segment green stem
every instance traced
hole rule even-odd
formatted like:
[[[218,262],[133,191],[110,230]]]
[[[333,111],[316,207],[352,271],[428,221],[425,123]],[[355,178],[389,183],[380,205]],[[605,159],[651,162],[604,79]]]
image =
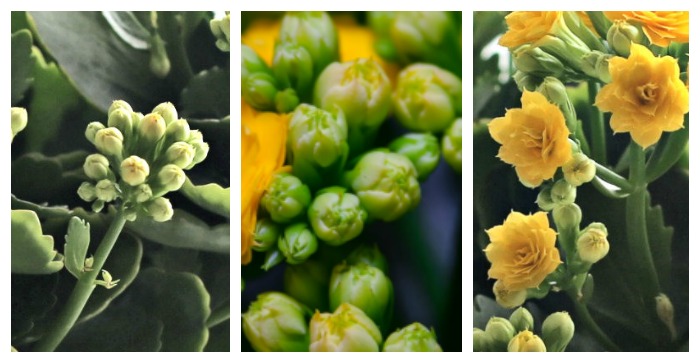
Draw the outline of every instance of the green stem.
[[[628,180],[611,170],[600,164],[594,161],[596,168],[596,175],[606,182],[620,188],[622,192],[629,192],[632,190],[632,186]]]
[[[99,246],[98,247],[94,256],[93,269],[87,272],[81,276],[73,290],[65,306],[45,336],[33,347],[37,351],[54,351],[72,328],[79,317],[96,285],[95,281],[116,242],[116,241],[124,226],[126,221],[121,212],[117,212]]]
[[[592,333],[595,339],[605,347],[608,351],[619,352],[620,348],[613,342],[597,324],[591,315],[586,305],[579,301],[574,291],[569,291],[569,294],[574,304],[578,319],[586,327],[588,331]]]
[[[210,329],[230,319],[230,304],[226,304],[226,305],[214,310],[207,320],[206,325]]]
[[[607,164],[607,155],[605,129],[603,116],[599,109],[595,106],[593,106],[599,89],[599,84],[594,81],[588,81],[588,91],[589,101],[592,106],[590,107],[591,115],[591,146],[593,159],[602,164]]]

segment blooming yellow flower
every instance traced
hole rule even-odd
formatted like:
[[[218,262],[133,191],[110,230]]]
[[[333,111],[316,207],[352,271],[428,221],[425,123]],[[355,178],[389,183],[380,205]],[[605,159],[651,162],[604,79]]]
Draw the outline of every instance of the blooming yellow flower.
[[[689,13],[686,11],[609,11],[604,13],[611,20],[623,19],[630,23],[641,25],[644,32],[652,44],[658,45],[663,47],[668,46],[671,41],[675,42],[686,43],[689,41]]]
[[[517,47],[524,44],[534,43],[546,35],[551,33],[556,24],[560,21],[563,21],[561,11],[515,11],[505,17],[508,28],[507,32],[500,38],[499,45],[511,48]]]
[[[497,156],[505,162],[514,166],[521,183],[529,187],[537,187],[545,180],[553,177],[557,169],[571,159],[571,148],[568,140],[569,130],[567,129],[564,116],[557,106],[548,102],[542,94],[535,92],[524,91],[521,99],[522,103],[522,108],[511,109],[506,112],[505,116],[493,119],[489,124],[489,131],[493,139],[502,145]]]
[[[688,90],[679,77],[680,72],[677,60],[671,56],[655,57],[646,47],[632,43],[630,58],[613,57],[609,62],[609,66],[612,82],[601,89],[596,98],[595,104],[601,111],[613,113],[609,123],[614,132],[630,132],[632,138],[636,143],[645,148],[659,141],[663,131],[674,131],[683,127],[684,116],[689,110]]]
[[[241,260],[243,265],[249,263],[252,257],[251,247],[254,242],[253,237],[256,223],[258,206],[263,193],[267,188],[274,173],[280,169],[284,162],[287,133],[288,116],[269,112],[258,113],[242,101],[242,134],[241,155],[242,161],[241,172],[242,176],[241,185],[241,209],[242,213],[241,220]]]
[[[255,51],[268,65],[272,64],[274,52],[274,45],[278,35],[281,24],[280,19],[258,18],[249,25],[241,37],[241,42]]]
[[[556,232],[549,227],[549,223],[545,212],[538,212],[533,215],[527,215],[517,212],[511,212],[502,225],[496,226],[486,231],[491,241],[484,251],[491,265],[487,275],[491,278],[498,279],[503,288],[512,291],[522,290],[539,286],[548,274],[554,271],[561,262],[559,252],[555,246]]]
[[[531,331],[525,330],[519,333],[512,338],[508,345],[508,352],[546,352],[546,348],[545,344],[541,338],[531,332]]]

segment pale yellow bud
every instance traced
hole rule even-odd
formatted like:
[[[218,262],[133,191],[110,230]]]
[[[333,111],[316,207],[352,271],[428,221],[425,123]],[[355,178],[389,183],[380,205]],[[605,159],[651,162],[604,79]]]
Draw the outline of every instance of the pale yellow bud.
[[[493,287],[493,292],[496,298],[497,303],[501,306],[507,309],[510,309],[523,305],[527,297],[527,290],[509,290],[502,284],[500,280],[497,280]]]
[[[114,200],[118,197],[118,192],[114,183],[107,179],[103,179],[96,184],[95,189],[96,196],[98,200],[105,202],[110,202]]]
[[[604,225],[600,223],[592,223],[585,229],[584,229],[577,240],[577,250],[580,257],[584,262],[593,263],[597,262],[608,254],[610,246],[607,240],[607,231]]]
[[[146,209],[148,213],[155,221],[159,222],[163,222],[167,221],[171,219],[173,215],[173,209],[171,204],[169,200],[163,197],[159,197],[150,202],[147,206]]]
[[[104,155],[100,154],[92,154],[86,157],[83,167],[84,173],[90,178],[94,180],[99,180],[106,179],[109,174],[109,161]]]
[[[172,103],[168,102],[165,102],[158,105],[154,108],[152,112],[155,113],[160,114],[163,118],[165,122],[166,126],[178,120],[178,115],[177,111]]]
[[[186,177],[182,169],[174,164],[168,164],[161,169],[158,174],[158,180],[161,185],[168,191],[175,191],[179,189],[184,184]]]
[[[562,166],[562,170],[566,181],[576,188],[584,183],[590,182],[594,178],[596,171],[595,163],[583,153],[575,153],[567,163]]]
[[[167,161],[181,168],[184,168],[191,164],[195,156],[195,149],[191,145],[187,143],[182,141],[178,141],[173,144],[167,149],[166,153],[166,157]]]
[[[113,127],[109,127],[100,130],[96,132],[94,140],[95,141],[95,145],[99,151],[107,155],[121,155],[123,147],[123,135],[119,129]]]
[[[147,161],[135,155],[133,155],[123,160],[120,167],[120,172],[122,180],[131,186],[135,186],[144,183],[149,174],[150,170]]]
[[[547,350],[545,345],[542,339],[528,330],[524,330],[519,333],[513,337],[510,341],[508,345],[508,352],[546,352]]]
[[[138,126],[138,131],[140,136],[147,140],[152,141],[156,141],[160,139],[165,133],[166,128],[166,124],[163,117],[157,113],[151,113],[144,116],[140,122]]]

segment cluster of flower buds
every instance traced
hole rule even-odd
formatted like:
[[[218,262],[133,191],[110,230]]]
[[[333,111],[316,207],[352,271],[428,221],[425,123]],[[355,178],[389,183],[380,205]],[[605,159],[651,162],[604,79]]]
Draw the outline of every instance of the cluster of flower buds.
[[[133,220],[139,215],[148,215],[158,222],[166,221],[172,218],[173,210],[169,200],[163,197],[167,192],[179,190],[186,179],[184,171],[203,161],[209,151],[209,147],[198,130],[191,130],[186,119],[179,119],[175,107],[170,103],[162,103],[155,107],[152,112],[146,115],[134,112],[127,102],[119,100],[114,102],[109,108],[107,126],[100,122],[93,122],[88,125],[85,132],[86,138],[93,143],[99,152],[86,157],[83,167],[85,174],[91,181],[82,183],[78,190],[79,198],[92,203],[92,211],[99,212],[109,202],[121,200],[119,208],[127,220]]]
[[[210,22],[210,28],[213,34],[216,38],[216,45],[221,51],[226,52],[230,52],[230,14],[228,11],[225,16],[219,19],[212,19]]]

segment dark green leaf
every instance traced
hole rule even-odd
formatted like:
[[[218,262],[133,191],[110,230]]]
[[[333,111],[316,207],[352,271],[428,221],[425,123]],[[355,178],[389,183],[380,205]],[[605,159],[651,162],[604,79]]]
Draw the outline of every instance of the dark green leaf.
[[[12,162],[11,173],[12,192],[19,198],[39,202],[49,202],[53,204],[69,204],[77,200],[77,190],[80,184],[86,178],[82,174],[82,167],[75,173],[75,167],[81,167],[87,153],[83,151],[76,151],[69,154],[52,157],[48,157],[38,153],[28,153]]]
[[[210,337],[204,350],[204,351],[209,352],[230,352],[230,322],[228,321],[210,329]]]
[[[46,275],[30,275],[12,274],[11,281],[11,334],[12,344],[21,347],[20,344],[33,341],[37,339],[39,335],[32,331],[35,325],[35,321],[42,319],[53,307],[57,299],[54,291],[56,287],[58,274]]]
[[[42,234],[42,227],[35,212],[27,210],[11,210],[11,267],[12,273],[33,274],[49,274],[57,272],[63,268],[63,256],[54,249],[54,241],[52,236]]]
[[[228,70],[216,67],[201,72],[192,78],[187,87],[182,90],[181,101],[183,108],[182,113],[183,117],[214,118],[221,118],[230,114],[230,97],[229,74]]]
[[[12,34],[11,41],[11,105],[15,107],[23,98],[25,93],[32,83],[32,70],[34,66],[34,59],[32,56],[32,38],[31,33],[27,30],[21,30]]]
[[[103,11],[102,14],[105,19],[109,24],[114,32],[125,42],[135,49],[150,49],[150,39],[151,33],[138,19],[132,11]]]

